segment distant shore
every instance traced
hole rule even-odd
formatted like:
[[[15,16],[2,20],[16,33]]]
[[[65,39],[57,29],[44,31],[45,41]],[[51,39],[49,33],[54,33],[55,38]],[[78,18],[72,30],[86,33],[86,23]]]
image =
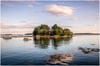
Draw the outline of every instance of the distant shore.
[[[72,35],[100,35],[100,33],[75,33]]]
[[[8,35],[15,38],[20,37],[36,37],[31,34],[25,35],[27,34],[0,34],[0,38],[1,38]],[[99,33],[74,33],[73,36],[78,35],[100,35]],[[49,38],[58,37],[69,37],[67,36],[40,36],[43,37],[51,37]]]
[[[62,36],[56,35],[52,36],[46,35],[40,36],[42,35],[37,35],[32,37],[39,39],[40,38],[71,38],[73,36],[68,36],[66,35]]]
[[[40,36],[41,35],[33,36],[34,35],[31,36],[8,36],[14,38],[13,37],[15,38],[20,37],[27,37],[40,38],[62,38],[73,37],[71,36],[61,36],[57,35],[53,36],[46,36],[48,35]],[[7,36],[5,36],[3,37],[9,37]],[[2,36],[1,38],[3,38]]]

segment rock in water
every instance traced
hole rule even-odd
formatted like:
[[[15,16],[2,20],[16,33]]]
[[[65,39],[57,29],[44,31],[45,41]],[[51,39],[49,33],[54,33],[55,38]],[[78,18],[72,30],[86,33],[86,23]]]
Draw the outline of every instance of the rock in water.
[[[24,41],[32,40],[31,39],[27,38],[24,38]]]
[[[54,54],[56,55],[51,55],[49,61],[47,61],[51,64],[62,64],[66,65],[67,64],[63,62],[68,62],[72,61],[73,57],[71,54]]]

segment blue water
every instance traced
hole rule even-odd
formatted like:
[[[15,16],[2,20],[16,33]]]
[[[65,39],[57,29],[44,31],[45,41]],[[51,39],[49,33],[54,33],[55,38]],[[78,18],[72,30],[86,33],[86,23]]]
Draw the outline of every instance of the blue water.
[[[73,56],[73,57],[72,61],[66,63],[69,65],[99,65],[99,52],[95,52],[87,53],[89,54],[82,52],[83,51],[79,50],[79,47],[92,48],[99,48],[99,36],[97,35],[75,35],[77,36],[73,36],[73,38],[67,39],[58,39],[56,40],[52,39],[48,39],[34,40],[24,41],[23,38],[13,38],[9,40],[7,40],[0,38],[1,42],[1,64],[4,65],[48,65],[47,61],[50,55],[57,54],[61,54],[65,53],[65,54],[69,53],[67,54],[72,54]],[[92,45],[93,44],[95,45]]]

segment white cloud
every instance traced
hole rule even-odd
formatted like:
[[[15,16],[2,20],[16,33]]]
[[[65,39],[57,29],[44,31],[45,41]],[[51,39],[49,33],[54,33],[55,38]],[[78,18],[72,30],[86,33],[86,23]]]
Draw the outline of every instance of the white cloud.
[[[33,30],[35,26],[34,24],[27,23],[19,25],[20,24],[8,24],[1,22],[0,23],[0,30],[1,32],[0,33],[4,34],[2,33],[7,34],[8,33],[9,35],[9,33],[13,34],[13,33],[17,34],[18,32],[18,34],[23,33],[21,34],[27,33],[31,33]]]
[[[32,8],[34,6],[32,5],[27,5],[27,7]]]
[[[55,15],[68,16],[74,15],[73,14],[73,8],[68,6],[64,6],[58,5],[52,4],[54,5],[47,5],[47,11]]]

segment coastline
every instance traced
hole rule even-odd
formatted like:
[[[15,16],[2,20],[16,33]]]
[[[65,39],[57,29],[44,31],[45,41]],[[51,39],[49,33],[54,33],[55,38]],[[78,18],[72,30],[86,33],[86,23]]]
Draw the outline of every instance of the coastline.
[[[73,34],[73,36],[56,36],[58,35],[52,36],[38,36],[28,35],[16,36],[10,36],[13,38],[22,38],[26,37],[26,38],[30,37],[28,38],[36,38],[34,37],[40,38],[38,37],[45,38],[67,38],[75,36],[79,35],[77,36],[86,35],[100,35],[100,34]],[[1,34],[0,38],[6,37],[7,36],[2,36]]]
[[[52,38],[56,37],[54,38],[66,37],[73,37],[71,36],[11,36],[12,38],[23,37],[33,37],[33,38],[37,37],[38,39],[38,37],[45,38]],[[0,38],[4,38],[2,37],[0,37]]]
[[[39,35],[33,36],[34,35],[28,36],[29,35],[25,36],[4,36],[0,37],[1,38],[6,39],[19,38],[29,38],[27,39],[31,38],[40,39],[42,38],[45,39],[51,39],[64,38],[72,38],[74,36],[68,36],[66,35],[62,36],[56,35],[52,36],[48,35],[41,35],[43,36]]]
[[[44,38],[71,38],[73,36],[68,36],[66,35],[62,36],[56,35],[52,36],[46,35],[43,36],[39,35],[35,35],[37,36],[32,36],[37,39]]]

